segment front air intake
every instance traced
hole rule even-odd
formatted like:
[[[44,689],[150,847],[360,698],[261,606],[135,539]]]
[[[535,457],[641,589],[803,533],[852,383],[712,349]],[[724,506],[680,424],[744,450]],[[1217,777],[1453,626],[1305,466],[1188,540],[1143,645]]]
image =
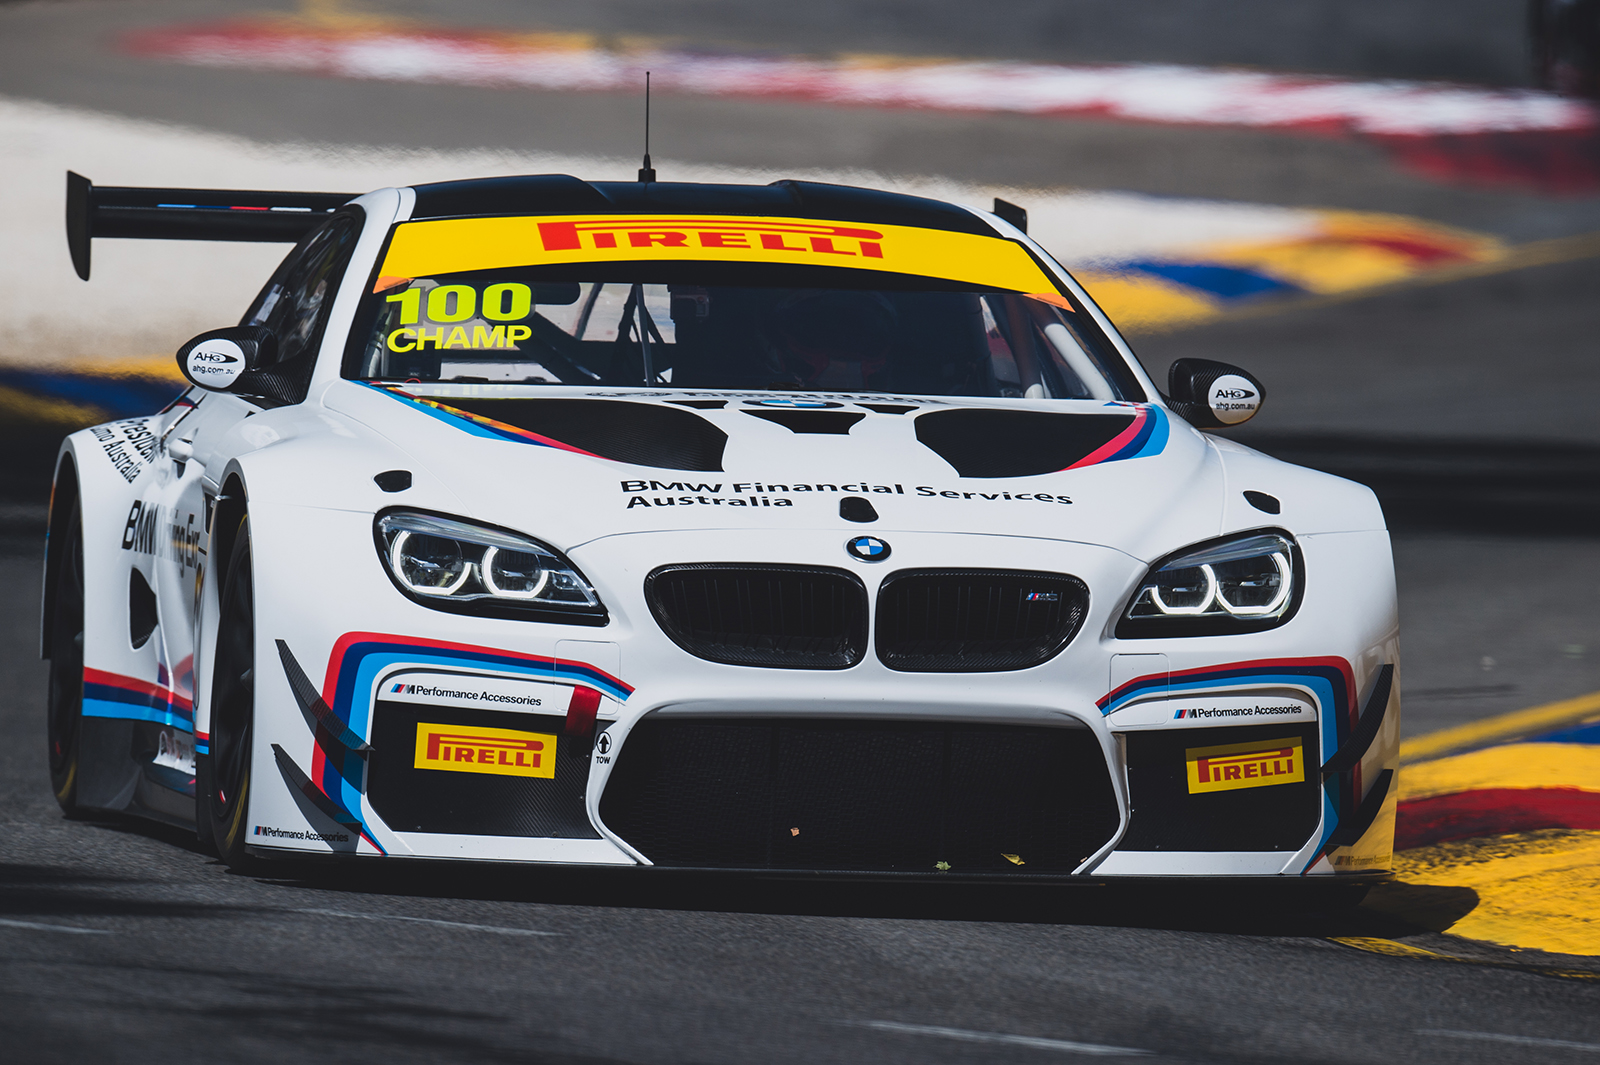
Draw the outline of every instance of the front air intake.
[[[855,666],[864,657],[867,641],[867,596],[861,580],[844,570],[796,566],[714,563],[658,567],[645,580],[646,600],[659,626],[677,645],[699,658],[731,665],[799,669],[837,670]]]
[[[915,672],[994,672],[1024,669],[1043,663],[1058,654],[1077,633],[1087,612],[1089,596],[1085,583],[1071,575],[1020,571],[940,570],[906,570],[891,575],[881,586],[878,597],[876,647],[880,660],[892,670]]]
[[[1087,729],[969,722],[742,717],[690,718],[650,713],[627,732],[598,808],[605,826],[658,866],[706,868],[1013,876],[1071,874],[1116,834],[1121,817],[1106,758],[1095,734]]]

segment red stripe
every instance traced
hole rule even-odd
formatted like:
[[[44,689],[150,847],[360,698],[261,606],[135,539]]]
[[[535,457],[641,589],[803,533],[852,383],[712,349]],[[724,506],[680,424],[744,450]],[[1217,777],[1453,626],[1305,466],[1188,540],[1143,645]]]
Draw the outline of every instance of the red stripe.
[[[1328,656],[1311,658],[1250,660],[1167,672],[1169,683],[1188,678],[1200,678],[1221,672],[1244,670],[1261,671],[1302,669],[1312,667],[1337,669],[1345,679],[1347,696],[1352,707],[1355,703],[1354,677],[1351,665],[1344,658]],[[1160,674],[1148,674],[1127,682],[1097,700],[1097,705],[1106,706],[1123,693]],[[1249,680],[1241,678],[1237,683],[1244,684]]]
[[[341,636],[336,642],[330,654],[326,671],[323,698],[330,706],[334,704],[339,677],[345,656],[352,645],[360,643],[377,643],[407,646],[425,650],[455,651],[477,655],[486,654],[525,661],[532,665],[553,669],[558,665],[580,666],[597,674],[629,694],[634,690],[632,686],[591,664],[545,656],[534,655],[498,648],[370,632],[352,632]]]
[[[1403,850],[1445,841],[1554,828],[1600,830],[1600,793],[1567,787],[1482,789],[1409,801],[1399,804],[1394,848]]]
[[[192,701],[172,688],[131,677],[91,668],[84,667],[84,683],[105,685],[158,700],[186,710],[192,710]]]
[[[1064,469],[1075,469],[1094,465],[1103,462],[1119,451],[1134,439],[1149,417],[1148,408],[1140,408],[1134,420],[1125,430],[1103,446]]]

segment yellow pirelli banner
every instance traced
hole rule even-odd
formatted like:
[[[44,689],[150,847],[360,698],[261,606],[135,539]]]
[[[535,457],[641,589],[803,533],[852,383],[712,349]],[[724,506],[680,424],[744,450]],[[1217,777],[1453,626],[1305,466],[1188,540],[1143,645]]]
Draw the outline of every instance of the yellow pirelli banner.
[[[554,779],[557,738],[554,734],[537,733],[495,728],[429,723],[418,723],[414,756],[414,768],[497,775]]]
[[[840,266],[922,276],[1023,293],[1054,293],[1055,285],[1019,243],[995,237],[920,228],[773,217],[629,215],[578,215],[460,218],[407,222],[396,226],[375,290],[381,291],[407,279],[471,271],[539,265],[647,261],[701,261]]]
[[[1289,738],[1186,749],[1186,768],[1189,794],[1194,794],[1301,782],[1306,779],[1301,737],[1295,736]]]

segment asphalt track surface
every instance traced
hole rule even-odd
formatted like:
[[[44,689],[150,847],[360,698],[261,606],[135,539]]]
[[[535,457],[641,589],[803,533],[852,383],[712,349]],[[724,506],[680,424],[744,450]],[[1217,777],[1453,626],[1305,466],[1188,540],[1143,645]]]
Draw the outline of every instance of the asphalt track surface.
[[[1143,1050],[1146,1061],[1580,1062],[1600,1050],[1600,985],[1509,968],[1381,957],[1334,944],[1329,937],[1406,935],[1367,910],[1191,889],[1001,892],[940,886],[915,889],[450,867],[333,875],[292,868],[252,877],[228,873],[178,832],[116,821],[64,821],[50,798],[43,761],[44,667],[37,661],[38,461],[52,443],[5,433],[11,460],[0,473],[0,588],[11,590],[0,623],[0,1032],[7,1060],[711,1062],[788,1061],[1044,1062]],[[1280,456],[1356,476],[1379,489],[1394,528],[1404,642],[1404,729],[1410,735],[1600,688],[1600,422],[1593,417],[1600,261],[1587,258],[1223,322],[1135,341],[1153,372],[1184,354],[1235,360],[1267,380],[1269,404],[1240,437]],[[1010,184],[1071,185],[1406,212],[1523,241],[1600,229],[1600,201],[1426,183],[1361,144],[1255,133],[897,113],[731,101],[676,100],[658,111],[659,157],[747,165],[864,166]],[[1243,62],[1350,73],[1518,80],[1507,48],[1521,4],[1480,2],[1441,30],[1432,5],[1300,4],[1301,31],[1285,34],[1247,3],[1230,9],[1237,35],[1166,3],[1131,28],[1098,4],[998,4],[976,29],[950,4],[819,7],[812,18],[758,3],[508,5],[478,1],[455,8],[458,23],[636,32],[753,46],[1038,58]],[[108,50],[117,29],[236,14],[218,2],[27,3],[0,7],[0,93],[274,139],[456,147],[533,142],[552,151],[617,153],[637,135],[636,99],[298,79],[150,64]],[[1050,38],[1047,23],[1066,12],[1095,30]],[[410,3],[386,8],[444,20],[442,7]],[[1411,50],[1371,44],[1385,32]]]

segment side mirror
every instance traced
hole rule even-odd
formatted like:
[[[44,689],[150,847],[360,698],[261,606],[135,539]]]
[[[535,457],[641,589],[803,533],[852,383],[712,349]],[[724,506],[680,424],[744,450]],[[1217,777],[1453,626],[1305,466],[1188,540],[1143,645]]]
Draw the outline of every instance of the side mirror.
[[[1180,359],[1172,364],[1169,373],[1169,403],[1173,410],[1197,428],[1223,428],[1238,425],[1254,416],[1264,400],[1264,388],[1252,374],[1229,364],[1201,359]]]
[[[193,384],[211,391],[228,391],[234,389],[244,375],[272,363],[275,359],[277,344],[276,336],[264,326],[239,326],[210,331],[196,336],[179,348],[176,357],[184,377]]]

